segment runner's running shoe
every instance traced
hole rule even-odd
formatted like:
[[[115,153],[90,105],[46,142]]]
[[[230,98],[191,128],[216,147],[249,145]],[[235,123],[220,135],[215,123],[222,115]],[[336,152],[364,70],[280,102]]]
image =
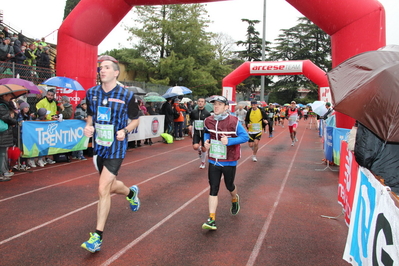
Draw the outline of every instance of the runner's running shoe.
[[[139,210],[140,206],[140,201],[138,197],[139,192],[139,188],[135,185],[131,187],[130,186],[130,191],[131,189],[134,193],[133,197],[130,200],[127,196],[126,198],[129,202],[130,204],[131,210],[135,212]]]
[[[237,196],[237,202],[232,202],[232,205],[230,210],[232,215],[234,215],[238,214],[238,213],[240,210],[239,196],[237,193],[236,198]]]
[[[101,250],[102,241],[97,233],[90,233],[90,239],[87,241],[83,243],[82,243],[81,247],[87,250],[92,253],[94,253]]]
[[[253,154],[252,159],[253,162],[257,162],[257,159],[255,155],[254,156]]]
[[[200,169],[204,169],[205,167],[205,163],[203,162],[202,161],[199,167]]]
[[[202,229],[211,230],[217,230],[217,228],[215,220],[212,220],[212,218],[208,218],[207,222],[206,222],[202,225]]]
[[[296,141],[292,141],[291,147],[292,146],[294,146],[295,142]]]

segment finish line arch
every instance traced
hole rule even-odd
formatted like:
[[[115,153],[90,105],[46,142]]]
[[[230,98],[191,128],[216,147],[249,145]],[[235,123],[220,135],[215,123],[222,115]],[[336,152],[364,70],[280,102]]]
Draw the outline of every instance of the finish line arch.
[[[245,62],[224,78],[222,82],[223,90],[223,95],[236,102],[236,86],[246,79],[251,76],[278,75],[304,75],[318,86],[320,92],[320,88],[324,88],[329,87],[328,78],[327,80],[326,72],[321,69],[309,60],[296,60],[292,61],[263,61]]]
[[[92,0],[81,0],[64,21],[58,31],[57,46],[57,65],[56,72],[57,76],[63,76],[73,78],[80,82],[86,90],[96,84],[96,74],[98,46],[112,30],[135,5],[158,5],[204,3],[225,0]],[[382,4],[375,0],[285,0],[324,31],[331,36],[333,68],[343,61],[359,53],[378,49],[386,45],[385,18],[385,12]],[[355,120],[351,118],[339,113],[337,117],[337,127],[346,128],[351,128]],[[226,1],[226,12],[228,12],[228,5]],[[78,95],[77,99],[84,96]]]

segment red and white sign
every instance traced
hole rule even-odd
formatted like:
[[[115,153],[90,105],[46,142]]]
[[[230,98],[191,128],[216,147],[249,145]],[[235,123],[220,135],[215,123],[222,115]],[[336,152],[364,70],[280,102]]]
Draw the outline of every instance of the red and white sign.
[[[358,170],[358,165],[356,161],[353,153],[347,149],[348,145],[346,141],[342,141],[341,144],[340,167],[339,177],[338,194],[338,202],[342,207],[345,213],[345,222],[349,227],[353,203],[356,186]]]
[[[332,102],[332,98],[331,91],[330,87],[320,87],[320,92],[319,90],[320,96],[320,101],[329,102],[331,103]]]
[[[250,73],[253,74],[267,74],[298,73],[302,73],[303,69],[303,62],[299,61],[294,61],[292,62],[252,62],[250,65]]]

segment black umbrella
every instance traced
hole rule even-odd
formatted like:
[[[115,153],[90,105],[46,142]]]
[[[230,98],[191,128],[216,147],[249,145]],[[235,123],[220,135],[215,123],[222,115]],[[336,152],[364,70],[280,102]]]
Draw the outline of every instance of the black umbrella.
[[[357,120],[382,139],[386,141],[399,142],[399,107],[398,103],[399,95],[399,46],[398,45],[387,46],[375,51],[371,51],[359,54],[345,61],[329,72],[328,77],[330,84],[334,109]]]
[[[139,87],[133,86],[129,86],[131,87],[125,87],[125,89],[126,89],[133,92],[137,95],[145,95],[148,93],[145,90]]]

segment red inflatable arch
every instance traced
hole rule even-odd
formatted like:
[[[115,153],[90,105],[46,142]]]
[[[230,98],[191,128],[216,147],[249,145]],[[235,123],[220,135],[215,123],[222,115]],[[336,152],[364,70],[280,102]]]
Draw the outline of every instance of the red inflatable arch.
[[[298,60],[294,61],[286,61],[264,62],[260,61],[250,62],[245,62],[223,79],[223,95],[236,102],[235,90],[237,85],[250,76],[273,75],[297,75],[302,74],[304,75],[320,87],[327,87],[329,86],[327,77],[325,72],[309,60]]]
[[[131,9],[134,5],[185,4],[207,2],[212,2],[212,0],[86,0],[81,0],[65,20],[59,29],[58,36],[57,75],[77,79],[86,89],[95,85],[96,73],[96,63],[98,46],[101,42]],[[371,50],[375,50],[385,45],[385,13],[382,5],[376,0],[286,0],[293,6],[331,36],[332,44],[332,54],[333,66],[337,65],[343,61],[359,53]],[[341,116],[337,120],[337,126],[349,128],[353,123],[353,119]],[[226,12],[228,12],[228,2],[226,2]]]

